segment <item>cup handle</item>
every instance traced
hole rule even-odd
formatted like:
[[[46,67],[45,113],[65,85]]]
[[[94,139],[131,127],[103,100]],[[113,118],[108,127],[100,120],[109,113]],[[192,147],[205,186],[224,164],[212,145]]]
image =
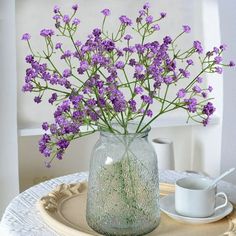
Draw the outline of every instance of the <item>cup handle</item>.
[[[220,192],[216,194],[215,197],[219,196],[223,196],[225,200],[225,202],[219,206],[215,208],[215,211],[224,207],[228,204],[228,199],[227,195],[223,192]]]

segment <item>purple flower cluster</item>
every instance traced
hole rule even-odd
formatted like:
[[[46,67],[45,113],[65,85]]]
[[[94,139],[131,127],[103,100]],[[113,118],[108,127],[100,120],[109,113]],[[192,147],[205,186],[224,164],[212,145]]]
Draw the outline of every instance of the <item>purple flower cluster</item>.
[[[54,35],[54,31],[51,29],[43,29],[40,31],[40,35],[44,37],[52,37],[50,36]]]
[[[191,31],[191,30],[190,26],[186,25],[183,25],[183,31],[186,33],[190,33]]]
[[[119,17],[119,19],[121,23],[122,24],[126,26],[131,26],[132,24],[132,20],[126,16],[124,15],[123,15]]]
[[[58,6],[54,7],[55,32],[51,29],[42,29],[39,34],[45,38],[47,49],[40,53],[35,54],[31,47],[30,34],[26,33],[22,36],[22,40],[27,41],[33,55],[28,55],[25,59],[30,67],[26,70],[25,81],[22,88],[23,92],[33,92],[37,93],[33,100],[37,103],[41,103],[44,97],[48,95],[47,102],[57,107],[54,112],[54,121],[51,125],[45,122],[41,126],[46,132],[39,141],[39,151],[46,157],[55,157],[60,160],[73,139],[95,132],[94,127],[106,127],[111,132],[110,122],[117,122],[124,125],[124,134],[126,125],[137,118],[147,119],[147,124],[162,114],[170,110],[183,109],[187,112],[189,117],[200,122],[205,126],[215,110],[213,104],[206,99],[213,89],[210,85],[205,89],[202,77],[203,72],[210,73],[222,73],[225,63],[223,63],[222,52],[226,49],[226,45],[221,45],[204,54],[201,42],[197,40],[193,42],[192,47],[184,52],[176,48],[176,41],[182,34],[191,32],[190,26],[184,24],[180,33],[173,39],[167,35],[160,41],[148,41],[149,37],[161,28],[158,22],[167,16],[163,11],[157,19],[149,13],[150,4],[146,2],[138,12],[138,16],[134,22],[126,14],[119,17],[120,24],[119,31],[110,35],[105,29],[105,24],[111,12],[108,8],[101,11],[104,17],[102,27],[93,29],[84,42],[76,38],[76,33],[81,20],[76,17],[76,13],[79,8],[77,4],[72,6],[72,14],[63,14]],[[202,57],[200,62],[203,69],[196,78],[191,70],[197,57]],[[53,41],[58,34],[71,42],[70,48],[60,37],[60,41]],[[80,128],[86,124],[92,131],[83,133]],[[139,41],[129,32],[133,31],[142,37]],[[162,107],[159,113],[155,112],[154,106]],[[181,80],[186,80],[187,86],[182,87]],[[57,69],[58,61],[65,67]],[[235,66],[235,62],[231,61],[226,66]],[[169,91],[175,91],[170,96]],[[49,160],[46,166],[50,166]],[[137,132],[142,132],[141,128]]]
[[[31,37],[29,33],[24,33],[26,34],[23,34],[21,39],[27,41],[31,39]]]
[[[202,122],[205,127],[208,123],[209,119],[209,117],[214,113],[216,109],[215,108],[211,102],[209,102],[205,105],[204,106],[202,112],[204,114],[207,116]]]
[[[197,53],[201,54],[202,52],[203,54],[203,49],[200,41],[194,41],[193,44],[193,46]]]
[[[109,16],[111,13],[109,9],[104,9],[100,12],[105,16]]]

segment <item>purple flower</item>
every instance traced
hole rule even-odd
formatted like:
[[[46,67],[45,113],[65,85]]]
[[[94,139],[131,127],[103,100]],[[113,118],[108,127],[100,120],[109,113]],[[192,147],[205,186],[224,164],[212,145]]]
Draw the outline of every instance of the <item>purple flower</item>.
[[[167,45],[171,43],[172,41],[171,37],[170,36],[166,36],[166,38],[165,36],[163,40],[164,44],[166,44]]]
[[[48,101],[51,105],[52,104],[57,100],[58,95],[56,93],[52,93],[52,94]]]
[[[207,118],[202,120],[202,124],[205,126],[207,126],[209,120],[208,116]]]
[[[84,112],[80,110],[77,110],[73,112],[72,117],[75,119],[83,119],[85,115],[85,113]]]
[[[35,103],[39,103],[43,100],[41,100],[41,96],[38,96],[34,97],[34,101]]]
[[[146,114],[148,117],[152,117],[153,115],[153,114],[152,110],[148,109],[146,113]]]
[[[184,102],[186,102],[188,111],[193,113],[196,112],[197,108],[197,102],[196,98],[191,98],[187,99],[184,99]]]
[[[183,76],[183,77],[188,78],[190,77],[190,72],[186,70],[180,68],[179,70],[180,72]]]
[[[203,48],[202,47],[201,42],[196,40],[196,41],[193,42],[193,46],[195,49],[197,53],[201,54],[203,52]]]
[[[100,29],[97,28],[93,30],[93,34],[95,37],[99,37],[101,34],[102,33]]]
[[[131,46],[123,48],[123,51],[133,53],[135,52],[135,47]],[[123,55],[122,54],[122,56],[123,56]]]
[[[26,62],[28,63],[32,63],[34,61],[34,57],[31,55],[27,55],[25,59]]]
[[[42,125],[43,130],[47,131],[49,128],[49,124],[46,122],[45,121]]]
[[[137,64],[135,66],[135,73],[140,74],[142,73],[143,69],[143,65]]]
[[[203,108],[202,113],[207,115],[208,117],[212,115],[215,111],[216,110],[212,103],[210,102],[208,102]]]
[[[196,80],[198,83],[202,83],[203,82],[203,78],[201,77],[197,77]]]
[[[137,53],[142,54],[144,53],[145,49],[145,47],[141,44],[135,44],[135,47],[137,51]]]
[[[72,52],[70,50],[66,50],[61,57],[61,59],[63,59],[68,58],[72,56]]]
[[[213,91],[213,87],[211,86],[209,86],[208,89],[209,92],[212,92]]]
[[[150,8],[150,4],[151,3],[147,2],[143,5],[143,9],[145,10]]]
[[[136,101],[134,99],[130,99],[132,100],[128,100],[130,101],[128,102],[130,106],[130,108],[132,112],[136,112],[137,108],[136,110]]]
[[[94,121],[97,121],[99,119],[99,115],[96,113],[92,111],[90,112],[89,113],[90,118]]]
[[[78,10],[78,4],[74,4],[72,7],[73,10],[76,11]]]
[[[71,70],[69,69],[65,69],[63,72],[63,77],[65,78],[69,78],[67,77],[71,76]]]
[[[105,16],[109,16],[111,13],[110,9],[104,9],[100,12]]]
[[[29,33],[25,33],[24,35],[23,33],[21,40],[23,40],[27,41],[31,39],[31,35]]]
[[[130,59],[129,61],[129,65],[132,66],[134,66],[136,63],[135,59]]]
[[[88,69],[89,65],[87,61],[81,61],[80,64],[80,68],[85,71],[86,70]]]
[[[144,103],[151,104],[153,103],[153,100],[150,96],[146,95],[142,95],[141,98],[142,99]]]
[[[190,26],[186,25],[183,25],[183,31],[186,33],[190,33],[191,31],[191,30]]]
[[[194,63],[192,59],[189,59],[186,61],[188,65],[193,65]]]
[[[38,145],[39,143],[39,151],[46,157],[50,156],[50,153],[51,155],[49,148],[48,150],[47,145],[50,141],[51,140],[49,135],[48,134],[44,134],[40,139]]]
[[[209,51],[206,53],[207,58],[208,57],[209,57],[213,56],[213,52]]]
[[[54,31],[50,29],[43,29],[40,31],[40,35],[44,37],[52,37],[50,36],[54,35]]]
[[[131,18],[130,20],[127,16],[123,15],[119,17],[119,19],[121,23],[122,24],[126,26],[131,25],[132,25],[132,23]]]
[[[143,16],[147,13],[146,12],[145,10],[139,10],[139,15],[141,15],[137,18],[137,22],[141,22],[142,18],[141,16]]]
[[[80,24],[80,20],[78,18],[74,18],[72,24],[77,26],[78,25]]]
[[[186,90],[182,88],[183,89],[181,89],[177,92],[177,96],[178,98],[182,98],[185,97],[186,93]]]
[[[142,94],[143,90],[143,88],[142,87],[138,87],[138,86],[134,88],[135,95],[136,94]]]
[[[51,124],[50,126],[50,130],[51,134],[56,134],[58,132],[57,129],[57,125],[55,124]]]
[[[50,80],[50,84],[52,84],[53,85],[58,83],[58,78],[59,78],[58,74],[54,73],[51,77]]]
[[[227,45],[226,44],[222,44],[222,46],[221,44],[219,48],[223,51],[225,51],[227,49]]]
[[[115,43],[111,40],[105,40],[102,42],[102,46],[103,45],[105,50],[109,52],[113,51],[115,48]],[[120,55],[119,56],[121,55],[119,53],[121,52],[116,52]]]
[[[174,80],[173,77],[169,76],[168,76],[164,78],[164,82],[167,84],[171,84]]]
[[[64,100],[61,105],[60,108],[63,112],[71,111],[70,110],[70,100]]]
[[[128,41],[132,39],[132,36],[128,34],[126,35],[125,35],[124,39]]]
[[[160,30],[160,26],[157,24],[156,24],[152,26],[152,29],[156,31],[159,31]]]
[[[57,14],[53,16],[53,19],[57,21],[61,18],[61,16]],[[57,23],[59,23],[58,21]]]
[[[70,18],[69,15],[64,15],[63,18],[63,22],[68,23],[70,22]]]
[[[213,51],[217,54],[219,54],[219,48],[215,47],[214,46]]]
[[[56,154],[56,157],[58,160],[62,160],[64,152],[63,150],[59,150]]]
[[[161,12],[160,14],[161,18],[165,18],[167,14],[165,12]]]
[[[44,149],[42,154],[46,157],[50,157],[51,153],[51,150],[48,148],[46,148]],[[47,167],[49,167],[48,165]]]
[[[125,98],[116,98],[112,101],[115,112],[124,112],[126,108],[126,103],[124,99]]]
[[[222,61],[223,60],[222,57],[218,56],[217,55],[214,59],[215,64],[220,64]]]
[[[193,91],[196,93],[201,93],[202,89],[197,85],[196,85],[193,87]]]
[[[235,65],[236,64],[232,61],[230,61],[229,65],[230,67],[234,67]]]
[[[147,24],[151,24],[153,21],[153,16],[150,15],[146,17],[146,22]]]
[[[22,91],[25,92],[31,92],[33,88],[33,85],[30,83],[25,83],[22,88]]]
[[[75,44],[78,48],[79,47],[82,45],[82,42],[78,40],[75,42]]]
[[[95,64],[106,65],[107,62],[105,57],[102,55],[98,54],[94,54],[92,57],[92,61],[94,65]]]
[[[79,103],[83,100],[83,95],[78,95],[76,96],[70,97],[70,99],[72,103],[75,107],[78,107]]]
[[[70,142],[69,141],[65,139],[62,139],[57,142],[57,146],[61,149],[65,149],[69,146]]]
[[[119,69],[123,69],[125,65],[124,62],[120,61],[117,61],[115,64],[116,68]]]
[[[56,42],[55,49],[61,49],[62,43],[58,42],[57,44]]]
[[[203,98],[207,98],[208,94],[206,92],[202,92],[201,94]]]
[[[99,97],[97,101],[97,104],[101,107],[105,107],[106,105],[106,101],[103,97]]]
[[[221,67],[215,67],[215,72],[219,74],[222,74],[223,70]]]
[[[56,14],[59,13],[60,9],[59,6],[55,5],[54,8],[53,12]]]

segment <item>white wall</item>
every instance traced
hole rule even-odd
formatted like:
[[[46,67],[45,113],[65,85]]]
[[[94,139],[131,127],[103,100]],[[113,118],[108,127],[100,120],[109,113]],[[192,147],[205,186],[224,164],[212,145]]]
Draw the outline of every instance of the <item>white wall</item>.
[[[224,105],[223,122],[222,145],[221,168],[222,172],[232,167],[236,167],[236,125],[235,121],[236,113],[236,70],[235,68],[232,70],[226,70],[224,73],[224,100],[223,98]],[[236,0],[229,0],[225,1],[223,0],[219,0],[219,4],[221,25],[221,33],[222,41],[228,44],[228,49],[225,54],[226,63],[227,62],[232,59],[232,60],[236,61],[236,16],[235,12],[236,6]],[[225,178],[235,184],[236,184],[236,172]]]
[[[1,85],[0,100],[0,171],[0,218],[5,208],[12,198],[17,195],[19,191],[18,180],[18,161],[17,138],[17,107],[16,84],[16,66],[15,55],[16,51],[15,44],[15,1],[11,0],[0,0],[0,81]]]

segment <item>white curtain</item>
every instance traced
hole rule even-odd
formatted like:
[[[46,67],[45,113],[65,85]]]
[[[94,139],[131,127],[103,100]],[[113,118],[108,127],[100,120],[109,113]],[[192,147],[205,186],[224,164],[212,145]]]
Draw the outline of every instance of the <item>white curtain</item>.
[[[0,86],[1,90],[0,95],[0,219],[5,208],[11,199],[19,193],[18,163],[17,131],[17,93],[16,70],[16,58],[15,35],[15,0],[0,0]]]

